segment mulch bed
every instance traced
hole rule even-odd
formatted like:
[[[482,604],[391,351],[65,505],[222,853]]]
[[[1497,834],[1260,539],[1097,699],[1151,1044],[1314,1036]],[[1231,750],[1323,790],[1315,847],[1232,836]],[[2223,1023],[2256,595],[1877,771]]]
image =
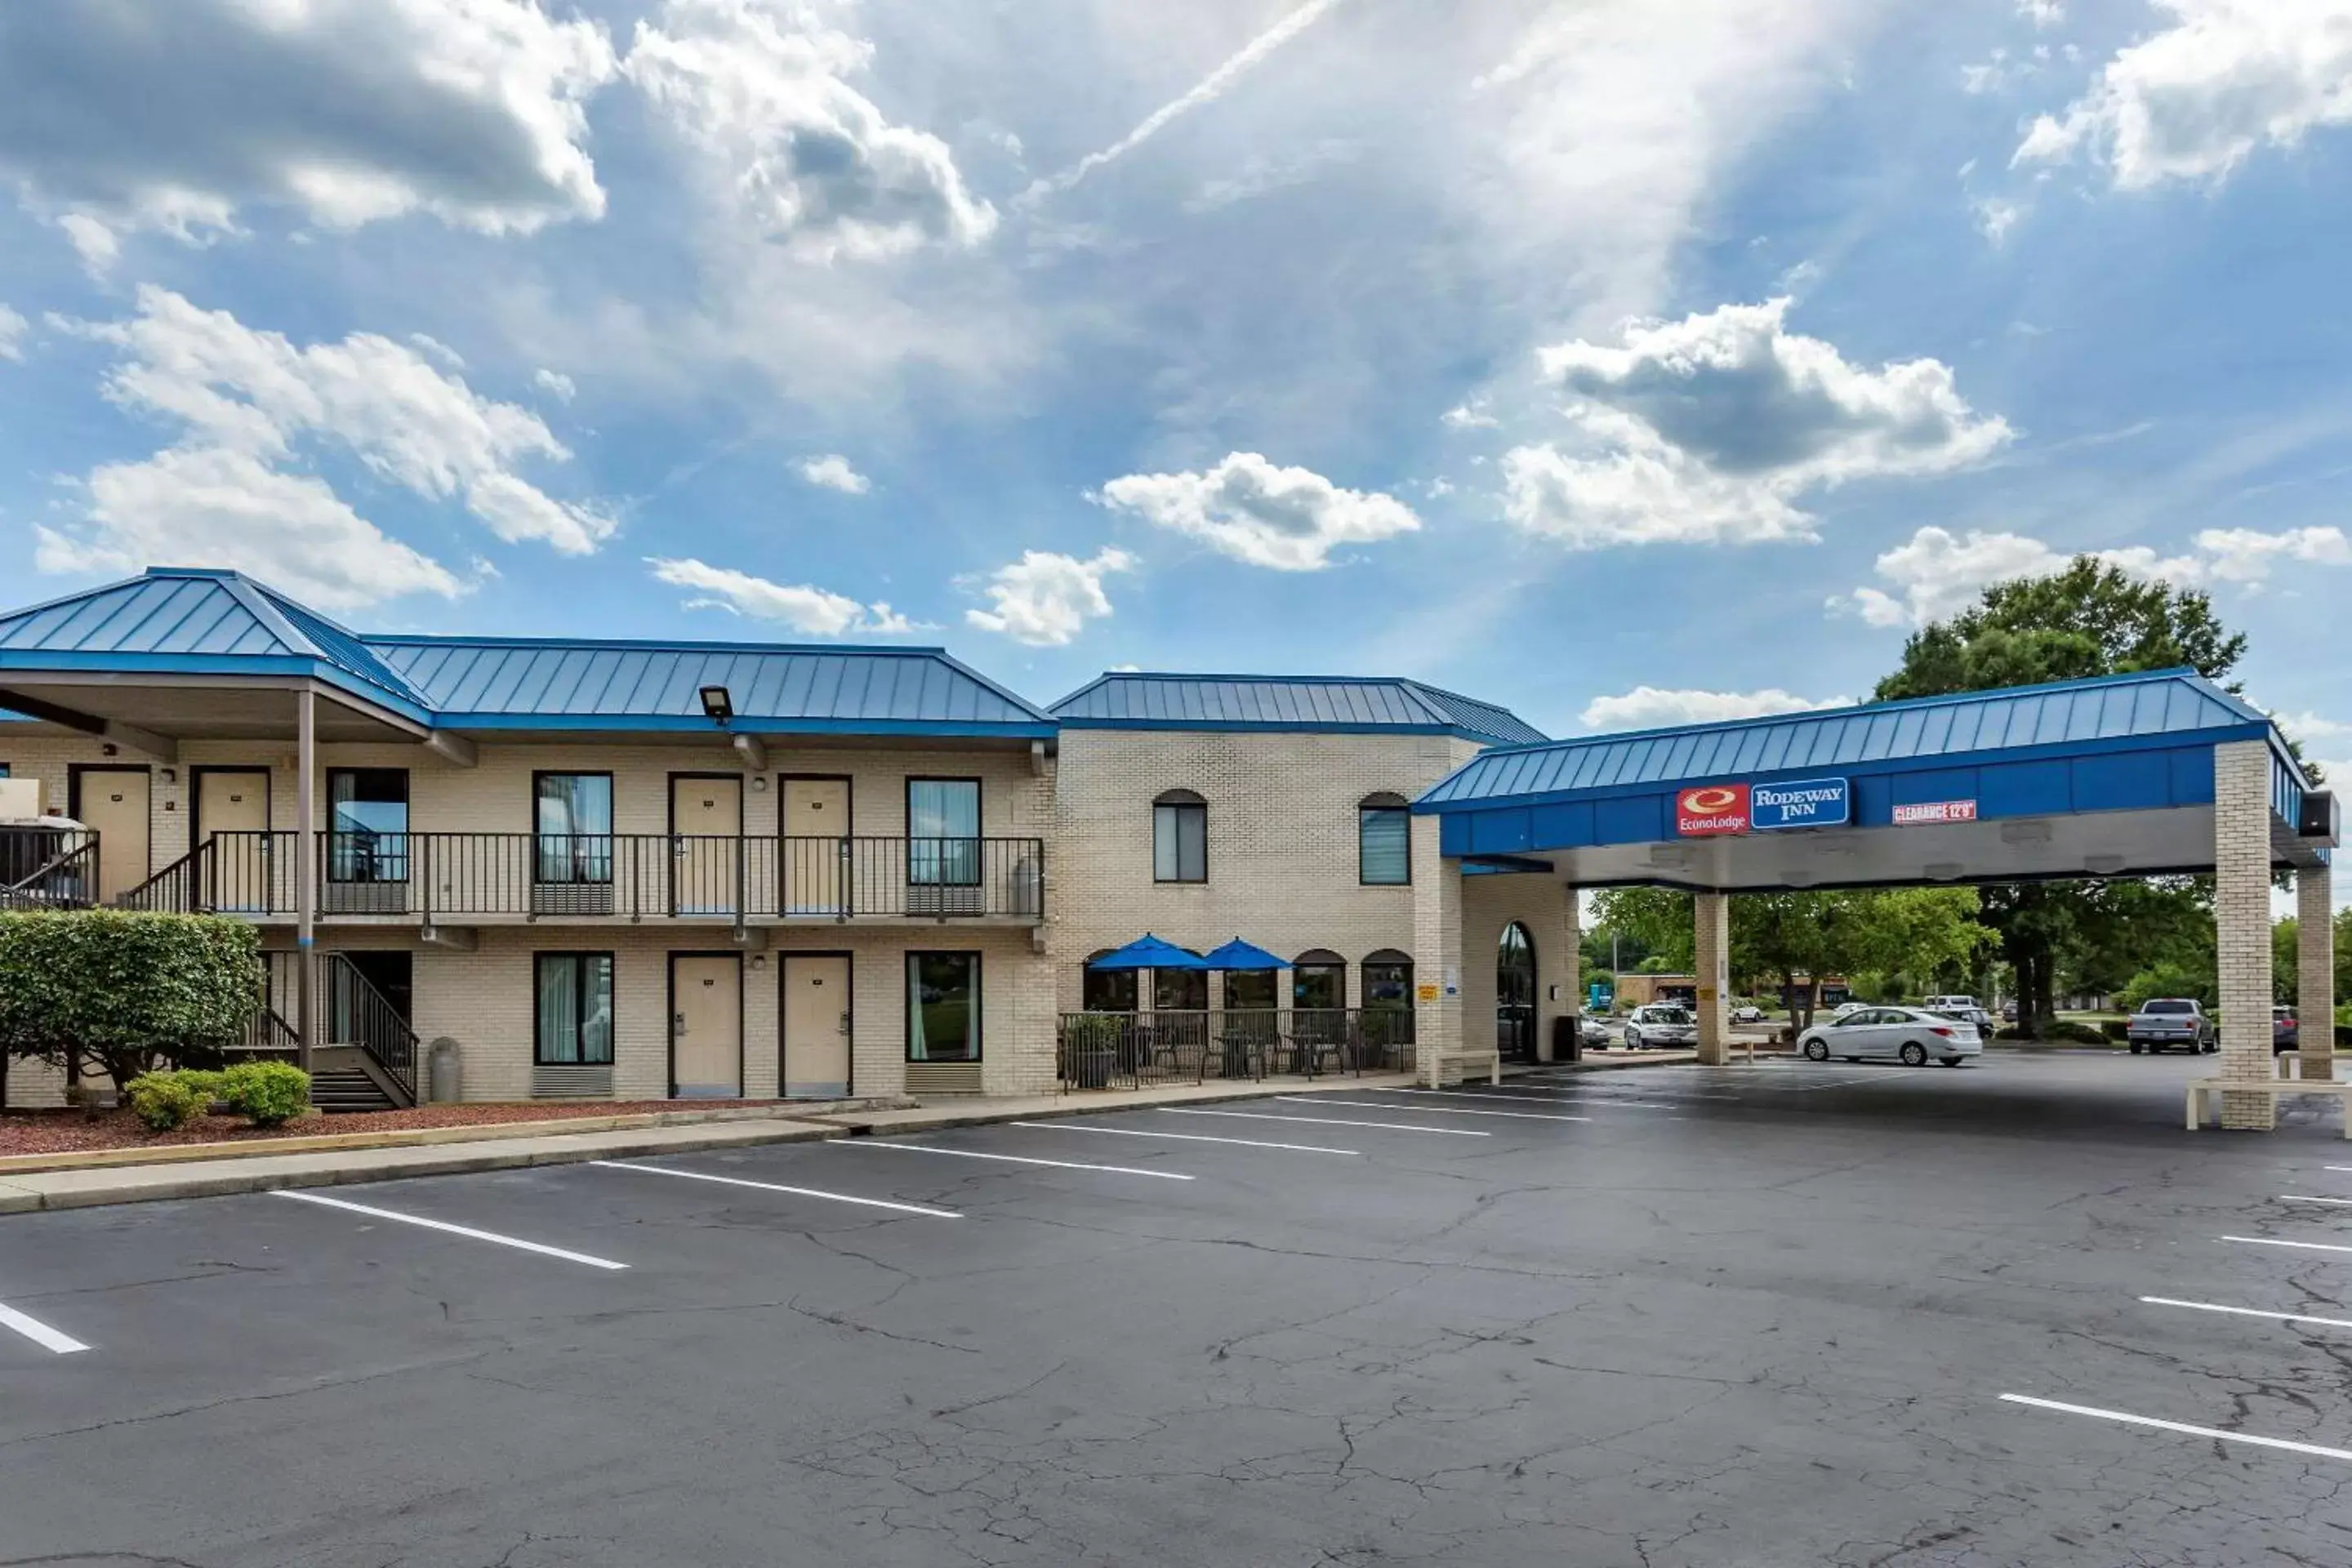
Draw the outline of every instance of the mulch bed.
[[[80,1151],[225,1142],[267,1142],[279,1138],[567,1120],[720,1108],[675,1100],[457,1104],[362,1114],[310,1115],[276,1129],[257,1129],[235,1117],[206,1116],[169,1133],[152,1133],[129,1111],[115,1111],[91,1120],[78,1110],[0,1113],[0,1155],[72,1152]],[[786,1104],[780,1100],[728,1100],[724,1108]]]

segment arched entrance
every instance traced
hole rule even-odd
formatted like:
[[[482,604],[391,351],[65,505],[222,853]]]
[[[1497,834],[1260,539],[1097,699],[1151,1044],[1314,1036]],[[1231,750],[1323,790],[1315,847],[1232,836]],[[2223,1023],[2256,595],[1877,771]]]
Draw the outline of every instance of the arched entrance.
[[[1531,934],[1523,923],[1516,921],[1507,924],[1498,943],[1496,961],[1496,1046],[1504,1060],[1534,1060],[1537,1033],[1537,965]]]

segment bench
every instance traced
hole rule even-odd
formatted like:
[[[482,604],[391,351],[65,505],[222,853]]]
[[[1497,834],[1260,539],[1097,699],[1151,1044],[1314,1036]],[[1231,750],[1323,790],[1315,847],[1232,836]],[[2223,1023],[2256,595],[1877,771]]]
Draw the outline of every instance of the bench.
[[[1485,1075],[1491,1086],[1501,1084],[1499,1049],[1484,1049],[1431,1053],[1427,1059],[1428,1081],[1430,1087],[1438,1087],[1449,1081],[1466,1081],[1473,1071]],[[1459,1074],[1459,1078],[1448,1079],[1449,1070]]]
[[[2347,1110],[2345,1137],[2352,1141],[2352,1081],[2288,1080],[2274,1079],[2243,1082],[2216,1079],[2192,1079],[2187,1089],[2187,1130],[2194,1131],[2201,1128],[2206,1095],[2239,1092],[2272,1095],[2274,1108],[2278,1099],[2316,1095],[2333,1096]]]

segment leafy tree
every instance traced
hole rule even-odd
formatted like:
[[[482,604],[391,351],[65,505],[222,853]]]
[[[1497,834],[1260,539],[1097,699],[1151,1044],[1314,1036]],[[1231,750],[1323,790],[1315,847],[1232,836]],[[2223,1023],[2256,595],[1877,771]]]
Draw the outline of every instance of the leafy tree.
[[[247,922],[223,917],[100,910],[0,914],[0,1046],[9,1057],[42,1059],[54,1065],[95,1068],[123,1086],[150,1070],[212,1058],[242,1040],[262,1001],[257,931]]]

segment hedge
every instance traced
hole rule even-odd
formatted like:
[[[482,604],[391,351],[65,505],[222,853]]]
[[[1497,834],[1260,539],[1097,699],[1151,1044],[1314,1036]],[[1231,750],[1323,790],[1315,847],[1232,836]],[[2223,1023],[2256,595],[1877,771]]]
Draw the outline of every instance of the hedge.
[[[223,917],[94,910],[0,913],[0,1047],[10,1056],[98,1068],[121,1086],[160,1068],[214,1064],[221,1052],[242,1043],[263,1002],[257,933],[248,922]]]

